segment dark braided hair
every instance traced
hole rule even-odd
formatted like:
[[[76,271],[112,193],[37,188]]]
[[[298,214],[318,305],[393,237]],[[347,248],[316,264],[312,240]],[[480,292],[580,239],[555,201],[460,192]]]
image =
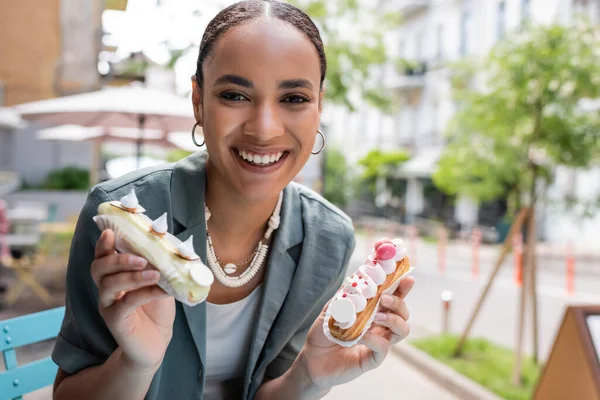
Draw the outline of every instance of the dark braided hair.
[[[269,16],[291,24],[307,36],[316,48],[320,60],[321,74],[320,87],[323,88],[327,64],[323,43],[318,29],[309,16],[297,8],[285,2],[276,0],[245,0],[232,5],[224,9],[215,16],[208,25],[204,33],[200,46],[195,77],[199,86],[203,85],[203,78],[202,67],[204,62],[210,55],[217,41],[221,37],[230,29],[253,20]],[[268,15],[266,15],[267,6],[271,6]]]

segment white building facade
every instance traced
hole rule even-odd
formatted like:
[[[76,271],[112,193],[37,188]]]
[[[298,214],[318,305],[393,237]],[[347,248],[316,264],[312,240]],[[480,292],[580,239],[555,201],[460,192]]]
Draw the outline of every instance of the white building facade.
[[[598,22],[600,14],[600,1],[596,0],[389,0],[384,3],[404,16],[401,26],[395,31],[388,34],[386,41],[391,56],[414,61],[415,65],[400,75],[394,66],[387,67],[382,78],[386,84],[392,87],[400,105],[400,111],[394,116],[384,116],[374,110],[362,107],[359,113],[349,114],[341,109],[332,109],[324,115],[329,127],[328,132],[331,145],[344,149],[350,163],[354,163],[373,148],[408,150],[413,157],[402,168],[400,175],[408,181],[404,207],[408,220],[422,213],[427,206],[424,196],[423,181],[429,179],[444,146],[444,132],[453,115],[455,107],[451,94],[447,65],[466,56],[485,56],[504,35],[518,29],[526,19],[535,24],[557,23],[570,24],[580,13]],[[583,221],[571,217],[558,209],[547,206],[540,217],[540,233],[543,238],[553,242],[561,242],[577,236],[584,244],[591,247],[600,233],[600,216]],[[600,169],[582,172],[557,171],[557,182],[548,192],[555,197],[570,192],[589,199],[600,194]],[[453,208],[454,220],[466,229],[480,221],[477,205],[467,198],[460,198]]]

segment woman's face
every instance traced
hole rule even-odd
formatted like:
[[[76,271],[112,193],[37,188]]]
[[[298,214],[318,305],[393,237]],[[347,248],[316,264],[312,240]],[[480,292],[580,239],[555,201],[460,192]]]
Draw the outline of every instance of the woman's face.
[[[318,54],[312,42],[301,32],[291,25],[275,19],[259,19],[230,30],[217,41],[212,53],[203,65],[203,88],[194,87],[193,98],[195,115],[203,130],[209,155],[209,161],[223,180],[246,198],[253,201],[273,198],[294,178],[305,164],[314,146],[320,119],[322,92],[320,88],[320,64]]]

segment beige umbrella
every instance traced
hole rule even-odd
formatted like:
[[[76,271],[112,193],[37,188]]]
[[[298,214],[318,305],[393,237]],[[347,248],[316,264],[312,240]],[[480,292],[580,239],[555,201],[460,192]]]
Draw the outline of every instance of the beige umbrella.
[[[184,131],[190,132],[195,121],[190,99],[171,93],[147,88],[139,85],[133,84],[128,86],[116,87],[109,87],[98,91],[22,104],[12,107],[19,113],[23,119],[34,122],[57,125],[72,124],[87,127],[97,127],[109,129],[118,127],[123,128],[137,128],[137,157],[141,157],[141,148],[146,130],[159,131],[165,141],[169,132]]]
[[[90,183],[92,185],[98,182],[100,156],[102,143],[107,142],[124,142],[126,143],[137,142],[141,139],[144,143],[154,144],[166,147],[175,147],[190,151],[193,151],[197,148],[191,143],[189,132],[170,132],[165,135],[162,131],[155,129],[146,129],[141,132],[137,129],[133,128],[121,128],[85,127],[77,125],[69,124],[38,130],[37,135],[38,139],[45,140],[80,141],[87,140],[93,142],[93,154],[90,169]],[[140,156],[137,160],[141,160]]]

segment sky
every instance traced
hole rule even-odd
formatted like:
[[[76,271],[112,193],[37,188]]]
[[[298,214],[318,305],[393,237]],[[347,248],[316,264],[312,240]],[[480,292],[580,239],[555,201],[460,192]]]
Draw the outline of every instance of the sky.
[[[106,62],[127,57],[130,53],[141,51],[154,62],[161,64],[166,63],[169,59],[168,48],[184,48],[190,45],[195,46],[183,56],[175,67],[177,92],[183,93],[189,90],[189,78],[195,70],[197,51],[204,30],[209,21],[223,8],[235,2],[235,0],[162,0],[158,6],[156,1],[140,0],[129,0],[126,11],[105,10],[103,14],[102,21],[104,31],[108,34],[104,39],[104,44],[117,47],[116,57],[107,53],[100,54],[99,70],[106,73],[108,66]]]

